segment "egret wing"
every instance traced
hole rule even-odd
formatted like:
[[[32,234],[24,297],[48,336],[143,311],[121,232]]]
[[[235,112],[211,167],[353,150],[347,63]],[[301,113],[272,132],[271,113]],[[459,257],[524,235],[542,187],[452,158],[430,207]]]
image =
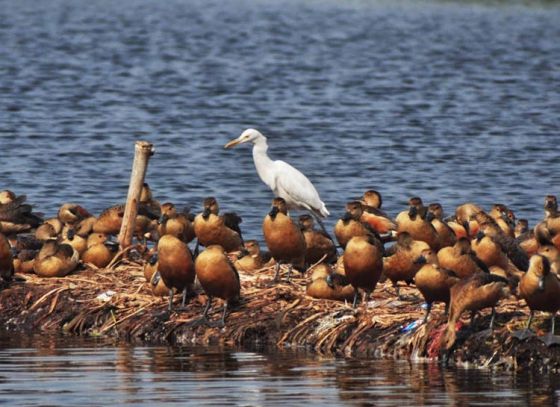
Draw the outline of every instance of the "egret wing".
[[[274,162],[276,172],[275,187],[275,192],[286,200],[288,204],[292,203],[298,206],[318,211],[323,204],[316,189],[308,178],[298,170],[286,162],[278,160]]]

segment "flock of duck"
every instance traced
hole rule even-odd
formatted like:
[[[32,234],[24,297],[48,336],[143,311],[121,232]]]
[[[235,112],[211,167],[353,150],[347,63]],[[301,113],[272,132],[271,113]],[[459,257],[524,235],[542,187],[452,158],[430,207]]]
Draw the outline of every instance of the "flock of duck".
[[[399,283],[414,284],[426,301],[427,307],[424,321],[428,320],[434,302],[444,302],[448,321],[443,343],[448,350],[454,345],[456,323],[465,311],[472,311],[471,325],[477,310],[492,308],[491,329],[494,323],[495,308],[502,299],[515,295],[525,300],[531,312],[526,329],[513,332],[521,340],[533,334],[529,330],[535,310],[552,313],[551,332],[545,339],[547,344],[559,343],[554,334],[555,315],[560,307],[560,214],[556,197],[548,194],[544,201],[544,219],[532,229],[524,219],[517,220],[512,210],[502,204],[496,204],[488,211],[471,202],[457,207],[453,216],[445,218],[442,207],[438,202],[425,206],[419,197],[410,198],[408,207],[393,219],[383,211],[381,193],[369,189],[360,198],[346,203],[344,215],[335,223],[333,239],[319,220],[329,214],[310,181],[287,163],[269,160],[268,169],[275,164],[281,173],[297,171],[304,179],[307,196],[293,195],[294,173],[290,184],[260,173],[257,148],[266,155],[266,138],[251,128],[225,147],[251,141],[254,145],[253,155],[259,174],[275,194],[270,211],[263,216],[262,231],[268,251],[261,251],[257,240],[244,240],[240,227],[241,219],[236,213],[222,213],[216,198],[204,198],[201,212],[195,216],[187,210],[178,211],[172,203],[159,204],[146,183],[142,190],[135,226],[135,235],[145,259],[144,274],[156,296],[169,295],[169,310],[173,310],[173,294],[182,293],[182,308],[186,304],[197,280],[209,298],[201,320],[209,325],[224,325],[229,307],[241,297],[239,271],[247,273],[274,266],[276,271],[274,282],[280,281],[281,264],[288,265],[287,281],[294,270],[311,278],[306,289],[309,296],[330,300],[349,300],[356,308],[361,299],[364,305],[379,282],[389,280],[400,300]],[[111,206],[96,218],[80,205],[67,203],[61,206],[56,217],[45,220],[28,205],[24,196],[17,196],[9,190],[0,193],[0,275],[7,285],[16,273],[33,273],[45,277],[61,277],[75,270],[84,263],[101,269],[109,265],[119,248],[113,237],[119,233],[124,213],[124,205]],[[209,322],[208,315],[214,297],[224,300],[223,314],[219,321]],[[296,219],[290,216],[289,209],[296,207],[310,212]],[[196,239],[196,246],[192,252],[188,244]]]

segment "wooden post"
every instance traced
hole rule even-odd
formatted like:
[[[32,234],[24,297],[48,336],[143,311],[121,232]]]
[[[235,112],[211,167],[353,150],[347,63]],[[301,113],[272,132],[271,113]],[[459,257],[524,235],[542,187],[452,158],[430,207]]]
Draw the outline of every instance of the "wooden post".
[[[154,149],[151,143],[144,141],[137,141],[135,144],[135,153],[126,204],[121,227],[118,239],[120,245],[120,249],[123,250],[132,244],[132,239],[135,227],[135,221],[138,211],[138,204],[150,156],[154,154]]]

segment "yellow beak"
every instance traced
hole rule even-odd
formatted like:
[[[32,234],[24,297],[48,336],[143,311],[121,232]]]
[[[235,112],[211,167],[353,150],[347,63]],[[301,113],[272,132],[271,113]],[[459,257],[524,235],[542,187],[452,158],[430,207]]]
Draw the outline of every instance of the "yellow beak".
[[[237,138],[230,141],[226,144],[225,144],[224,148],[227,149],[233,147],[238,144],[240,143],[239,139]]]

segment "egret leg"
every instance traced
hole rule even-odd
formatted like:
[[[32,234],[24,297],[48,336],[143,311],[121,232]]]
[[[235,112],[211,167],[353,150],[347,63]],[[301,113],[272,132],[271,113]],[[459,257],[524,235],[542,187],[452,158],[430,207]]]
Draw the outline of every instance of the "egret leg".
[[[321,218],[313,211],[309,211],[311,214],[315,219],[324,233],[328,236],[330,240],[334,242],[334,241],[331,236],[326,229],[323,223]]]
[[[423,323],[426,323],[428,319],[428,317],[430,313],[432,308],[432,304],[431,302],[427,302],[426,312],[423,321]]]
[[[356,288],[355,287],[354,294],[353,304],[352,307],[354,308],[358,307],[357,306],[359,295],[358,289]]]
[[[168,311],[170,312],[172,311],[173,295],[173,290],[171,287],[169,290],[169,296]]]
[[[278,261],[275,266],[275,273],[274,282],[278,282],[280,279],[280,262]]]
[[[489,328],[491,330],[493,330],[494,323],[495,319],[496,313],[495,307],[492,307],[492,311],[490,323]]]
[[[553,312],[551,319],[551,330],[550,334],[553,335],[554,335],[555,329],[555,318],[556,314],[554,313]]]
[[[287,282],[290,282],[291,278],[292,268],[293,268],[292,264],[289,264],[288,272],[287,277]]]

